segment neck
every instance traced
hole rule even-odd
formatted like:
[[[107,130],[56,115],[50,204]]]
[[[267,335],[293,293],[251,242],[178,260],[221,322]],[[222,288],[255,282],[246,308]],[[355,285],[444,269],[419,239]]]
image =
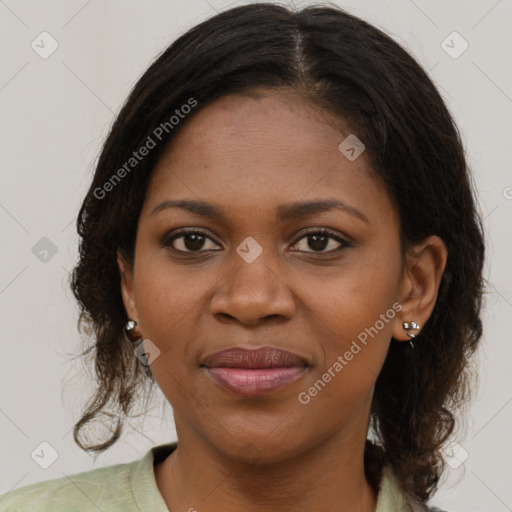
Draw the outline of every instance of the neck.
[[[283,512],[302,512],[306,510],[316,510],[374,512],[376,505],[376,491],[366,479],[364,468],[364,448],[366,435],[355,442],[353,436],[335,435],[310,449],[276,462],[268,463],[260,460],[256,463],[248,461],[247,454],[243,459],[226,456],[203,438],[192,435],[179,435],[179,443],[175,451],[155,468],[155,475],[159,489],[170,511],[185,510],[208,512],[237,512],[241,510],[255,512],[264,509],[279,510]]]

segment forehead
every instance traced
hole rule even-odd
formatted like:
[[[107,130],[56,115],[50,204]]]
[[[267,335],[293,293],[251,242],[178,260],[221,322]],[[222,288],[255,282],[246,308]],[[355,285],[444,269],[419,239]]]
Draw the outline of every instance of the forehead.
[[[276,90],[259,89],[249,93],[224,96],[196,112],[184,125],[171,142],[153,171],[148,189],[145,211],[166,199],[186,197],[207,200],[225,205],[235,211],[261,208],[265,205],[315,198],[341,199],[355,207],[377,209],[390,208],[390,201],[383,182],[373,171],[364,152],[352,162],[340,151],[339,146],[351,133],[347,124],[293,93]]]
[[[328,113],[287,88],[259,88],[244,92],[223,96],[195,113],[173,140],[167,149],[166,154],[173,153],[173,157],[179,156],[191,146],[201,150],[202,155],[213,155],[217,158],[229,160],[232,155],[252,161],[256,152],[271,152],[274,158],[281,156],[291,160],[294,153],[298,159],[309,153],[311,158],[318,157],[320,152],[324,156],[336,154],[338,144],[350,131],[343,119]],[[244,149],[252,152],[244,158]]]

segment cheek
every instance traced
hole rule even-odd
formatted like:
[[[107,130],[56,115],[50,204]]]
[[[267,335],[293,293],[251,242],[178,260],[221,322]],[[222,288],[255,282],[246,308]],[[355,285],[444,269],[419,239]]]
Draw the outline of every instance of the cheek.
[[[391,338],[397,312],[402,308],[397,301],[401,273],[400,260],[391,257],[385,258],[365,258],[363,254],[355,263],[336,276],[332,276],[321,283],[314,294],[310,291],[311,315],[311,322],[316,324],[322,335],[321,343],[323,351],[323,357],[318,369],[322,373],[329,369],[339,358],[343,358],[343,370],[335,373],[343,373],[344,384],[362,388],[373,385],[385,359]]]
[[[198,369],[186,362],[191,360],[190,354],[191,340],[197,337],[198,322],[197,315],[202,306],[200,298],[205,293],[204,284],[197,284],[197,280],[180,278],[182,274],[166,271],[164,267],[153,266],[140,269],[135,291],[137,304],[143,336],[150,339],[161,351],[150,367],[154,379],[168,401],[179,410],[189,407],[190,396],[196,396],[199,390],[194,389],[194,377]]]
[[[195,354],[195,343],[205,335],[199,330],[207,314],[208,298],[219,276],[203,268],[171,264],[164,250],[155,256],[141,248],[135,267],[134,284],[135,298],[143,336],[150,339],[160,349],[160,355],[150,367],[161,389],[167,389],[172,393],[172,388],[176,388],[180,382],[190,378],[197,369]]]
[[[318,326],[317,332],[322,332],[322,339],[318,338],[322,349],[309,377],[305,382],[297,399],[310,417],[322,418],[321,422],[327,430],[348,420],[354,412],[359,411],[361,406],[370,404],[374,386],[387,354],[396,312],[396,303],[393,302],[394,296],[384,282],[377,283],[369,273],[357,280],[355,275],[328,287],[315,304],[314,321]]]
[[[323,279],[317,288],[315,296],[318,311],[326,311],[325,317],[332,323],[343,329],[343,323],[346,329],[350,326],[357,327],[361,330],[374,324],[377,319],[389,309],[397,298],[400,287],[400,266],[394,258],[388,258],[373,262],[374,258],[361,252],[343,271]],[[351,331],[352,336],[357,334]]]
[[[193,331],[196,324],[192,319],[197,316],[201,303],[200,297],[205,293],[203,285],[196,286],[187,280],[187,286],[178,280],[159,273],[156,280],[152,277],[138,281],[136,289],[136,298],[142,331],[145,337],[149,338],[159,345],[162,351],[180,351],[185,345],[185,340],[193,335]]]

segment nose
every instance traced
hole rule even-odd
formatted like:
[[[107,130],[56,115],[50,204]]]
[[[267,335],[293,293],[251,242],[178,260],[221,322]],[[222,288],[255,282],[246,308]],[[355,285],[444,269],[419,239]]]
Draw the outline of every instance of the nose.
[[[272,265],[270,251],[265,251],[253,262],[249,263],[245,261],[237,254],[233,254],[234,262],[229,263],[230,267],[224,274],[217,283],[215,292],[210,303],[210,313],[222,322],[235,321],[248,326],[254,326],[270,319],[277,321],[289,320],[295,313],[295,305],[292,292],[279,274],[278,265]]]

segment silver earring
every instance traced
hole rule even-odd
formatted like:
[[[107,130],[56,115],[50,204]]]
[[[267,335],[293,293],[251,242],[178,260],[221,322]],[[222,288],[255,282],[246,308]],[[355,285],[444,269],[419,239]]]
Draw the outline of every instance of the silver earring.
[[[141,339],[142,336],[138,327],[139,323],[134,320],[129,318],[126,322],[124,328],[124,333],[126,338],[131,342],[135,342]]]
[[[420,325],[413,321],[408,321],[410,322],[403,322],[402,327],[403,325],[403,329],[407,331],[412,330],[420,330]],[[411,338],[415,338],[416,336],[417,335],[411,332],[407,332],[407,335]],[[411,339],[410,344],[413,349],[415,347],[414,346]]]

